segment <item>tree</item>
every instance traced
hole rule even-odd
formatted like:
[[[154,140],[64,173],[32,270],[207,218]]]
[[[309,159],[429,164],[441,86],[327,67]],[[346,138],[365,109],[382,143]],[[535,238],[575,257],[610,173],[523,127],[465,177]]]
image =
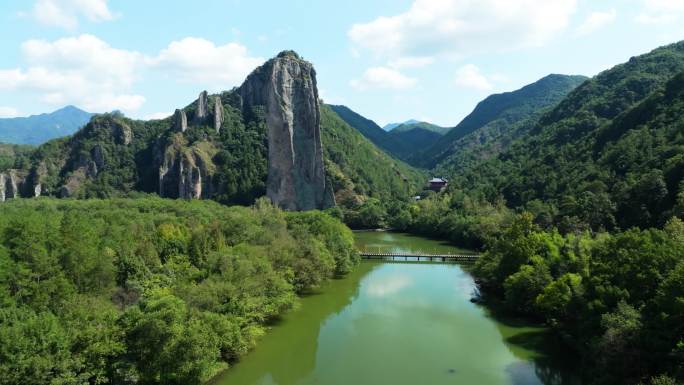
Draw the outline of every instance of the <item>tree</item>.
[[[57,317],[49,312],[42,312],[38,313],[26,308],[17,308],[13,309],[0,309],[0,384],[5,385],[27,384],[44,385],[59,383],[83,383],[79,376],[77,363],[73,360],[70,348],[70,340],[68,334],[61,325]]]
[[[531,264],[522,265],[518,271],[506,279],[503,284],[507,306],[516,311],[529,314],[534,314],[534,307],[536,298],[553,279],[545,262],[540,256],[534,256],[530,258]]]
[[[115,274],[115,262],[113,253],[100,249],[101,236],[97,231],[105,226],[101,223],[94,223],[84,212],[77,210],[70,210],[63,215],[60,228],[61,242],[60,261],[66,276],[73,282],[78,291],[83,292],[91,291],[98,293],[113,286]]]
[[[536,299],[536,306],[552,321],[563,321],[577,315],[572,312],[578,310],[580,301],[581,301],[584,293],[581,276],[573,273],[566,273],[546,286],[541,293]]]
[[[622,300],[613,312],[602,315],[601,320],[601,327],[605,330],[598,343],[596,358],[599,363],[598,367],[604,382],[613,382],[626,378],[638,378],[642,370],[642,360],[640,356],[639,336],[642,331],[641,315],[639,311]]]
[[[138,370],[142,384],[200,384],[216,371],[220,354],[218,337],[210,330],[206,330],[198,320],[191,316],[184,302],[175,296],[160,291],[154,293],[126,314],[123,322],[127,330],[126,337],[128,354]]]

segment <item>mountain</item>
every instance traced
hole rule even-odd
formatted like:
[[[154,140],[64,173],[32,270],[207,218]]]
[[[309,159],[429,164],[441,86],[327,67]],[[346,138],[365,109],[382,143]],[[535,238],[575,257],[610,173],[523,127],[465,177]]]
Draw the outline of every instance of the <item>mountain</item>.
[[[593,229],[644,227],[660,225],[671,216],[684,210],[684,139],[682,135],[684,104],[684,42],[679,42],[631,59],[588,80],[571,92],[556,106],[545,114],[518,140],[496,156],[459,168],[451,168],[454,183],[495,200],[500,195],[513,207],[526,207],[545,220],[551,220],[567,232],[586,222]]]
[[[391,131],[395,128],[403,124],[407,124],[407,125],[411,124],[420,123],[419,121],[414,119],[411,119],[404,122],[398,123],[389,123],[382,127],[383,130],[387,131]]]
[[[340,117],[379,147],[396,157],[415,167],[430,169],[436,168],[439,175],[450,175],[454,168],[462,167],[465,162],[470,162],[495,155],[532,126],[545,110],[557,104],[572,90],[588,78],[581,76],[556,75],[552,74],[518,90],[500,94],[491,95],[477,105],[473,112],[455,127],[442,127],[426,122],[411,120],[401,123],[392,123],[381,128],[374,122],[364,117],[345,106],[330,106]]]
[[[439,134],[440,136],[445,134],[453,128],[451,127],[444,127],[440,126],[427,122],[411,120],[393,127],[390,131],[392,133],[399,133],[419,129]]]
[[[345,202],[359,202],[366,196],[406,198],[411,195],[423,181],[422,175],[387,155],[346,124],[325,106],[319,105],[315,69],[292,51],[284,51],[252,72],[240,87],[214,95],[202,92],[197,99],[165,119],[148,121],[132,120],[119,113],[95,115],[86,126],[70,137],[54,139],[32,151],[28,164],[15,163],[0,170],[0,190],[3,199],[21,196],[29,197],[43,195],[80,198],[117,196],[137,191],[152,193],[171,198],[211,199],[228,204],[248,204],[264,194],[281,207],[291,210],[323,209],[335,205],[335,196]]]
[[[463,167],[462,162],[471,157],[490,156],[509,145],[512,140],[523,133],[541,116],[545,109],[550,108],[557,104],[571,91],[588,78],[581,76],[572,76],[551,74],[516,91],[491,95],[479,103],[472,112],[431,147],[414,155],[411,161],[426,168],[433,168],[439,165],[440,172],[447,173],[453,168]]]
[[[356,129],[343,120],[330,106],[321,106],[321,130],[327,169],[331,178],[337,202],[345,206],[352,207],[359,203],[363,197],[368,196],[388,200],[392,198],[405,198],[411,196],[422,187],[426,179],[425,175],[402,162],[394,159],[375,146]]]
[[[385,130],[388,126],[381,128],[373,121],[364,117],[345,106],[337,105],[329,105],[329,108],[350,126],[355,129],[373,143],[393,156],[406,162],[412,164],[411,160],[413,154],[422,149],[429,147],[442,137],[443,133],[450,129],[428,123],[412,120],[402,123],[393,124],[390,131]]]
[[[393,128],[389,132],[389,136],[404,144],[408,147],[408,151],[402,152],[402,158],[413,164],[419,164],[414,159],[415,154],[429,148],[442,139],[443,135],[448,132],[451,128],[438,126],[427,122],[412,121],[407,123],[403,123]]]
[[[18,144],[22,144],[39,145],[51,139],[72,134],[87,123],[93,115],[78,108],[73,106],[67,106],[54,112],[26,117],[6,118],[0,119],[0,142]]]
[[[410,152],[410,146],[398,139],[392,136],[387,132],[378,126],[375,122],[360,115],[346,106],[340,105],[329,105],[330,109],[349,125],[354,128],[374,144],[382,149],[398,158],[403,158],[406,154]]]

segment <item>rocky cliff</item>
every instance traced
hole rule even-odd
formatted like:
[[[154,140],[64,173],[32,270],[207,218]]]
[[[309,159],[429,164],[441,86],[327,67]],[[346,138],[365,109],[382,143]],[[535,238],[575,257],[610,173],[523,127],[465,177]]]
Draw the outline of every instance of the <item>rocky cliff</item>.
[[[320,113],[315,71],[311,63],[303,60],[293,51],[284,51],[249,75],[238,91],[242,99],[244,108],[264,106],[266,123],[268,128],[268,168],[267,195],[276,204],[287,210],[323,209],[335,205],[331,188],[326,183],[320,134]]]
[[[159,194],[164,197],[188,199],[194,199],[211,198],[213,189],[212,178],[215,172],[215,167],[212,160],[218,150],[209,142],[198,142],[190,146],[181,134],[177,134],[171,137],[171,142],[164,146],[164,150],[159,154],[160,158],[155,161],[159,163]]]
[[[22,185],[24,184],[24,178],[20,175],[22,171],[14,170],[7,170],[6,172],[0,173],[0,202],[3,202],[8,199],[12,199],[20,197]]]

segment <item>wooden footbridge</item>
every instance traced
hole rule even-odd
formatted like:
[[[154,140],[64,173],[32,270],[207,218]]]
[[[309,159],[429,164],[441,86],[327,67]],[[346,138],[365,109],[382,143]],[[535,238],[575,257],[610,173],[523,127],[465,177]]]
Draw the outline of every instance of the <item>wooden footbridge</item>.
[[[359,252],[360,256],[364,259],[373,260],[379,260],[395,262],[457,262],[472,263],[476,262],[480,255],[468,255],[446,254],[413,253],[391,252]]]

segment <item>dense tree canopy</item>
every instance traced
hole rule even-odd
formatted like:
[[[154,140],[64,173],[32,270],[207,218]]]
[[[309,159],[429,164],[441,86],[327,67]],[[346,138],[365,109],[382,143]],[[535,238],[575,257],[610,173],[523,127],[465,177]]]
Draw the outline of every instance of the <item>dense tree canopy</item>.
[[[684,264],[684,223],[678,218],[670,220],[663,230],[630,230],[622,233],[593,235],[587,234],[562,236],[556,232],[543,231],[533,223],[533,216],[527,212],[519,215],[493,240],[475,268],[485,295],[501,296],[510,310],[545,320],[564,336],[567,344],[584,356],[583,373],[588,383],[603,384],[637,383],[655,373],[663,373],[681,380],[684,373],[684,329],[681,322],[684,318],[682,273]]]
[[[141,196],[137,199],[95,200],[19,200],[0,205],[0,384],[199,384],[247,352],[263,332],[265,324],[293,306],[297,294],[312,290],[331,277],[349,272],[358,261],[350,231],[336,219],[322,212],[284,213],[260,199],[254,207],[226,207],[207,201],[175,201]]]

